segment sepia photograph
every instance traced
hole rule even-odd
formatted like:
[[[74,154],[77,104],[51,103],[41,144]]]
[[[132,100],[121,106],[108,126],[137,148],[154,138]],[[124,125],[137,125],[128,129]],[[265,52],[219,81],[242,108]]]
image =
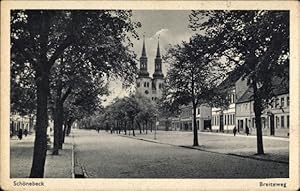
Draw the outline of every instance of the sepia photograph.
[[[297,190],[299,186],[299,150],[299,113],[298,80],[299,55],[291,34],[295,9],[289,8],[230,8],[202,8],[198,5],[181,8],[156,4],[155,8],[147,7],[146,3],[137,8],[125,6],[104,6],[80,8],[72,8],[69,2],[66,7],[13,6],[5,9],[6,20],[1,19],[1,28],[4,22],[8,29],[5,60],[1,51],[1,95],[7,95],[7,102],[1,101],[1,130],[1,138],[5,136],[6,145],[1,147],[1,153],[6,156],[5,162],[1,161],[1,167],[6,173],[1,175],[1,186],[4,190],[25,189],[50,190],[58,186],[56,181],[65,180],[63,188],[74,185],[74,190],[90,188],[82,185],[94,184],[101,187],[89,187],[95,190],[151,190],[155,189],[184,190],[222,189],[222,184],[228,183],[223,189],[246,189],[241,181],[257,189]],[[7,70],[6,82],[2,74],[3,69]],[[138,187],[126,187],[126,181]],[[7,86],[5,94],[3,88],[4,80]],[[200,187],[202,181],[210,186]],[[176,188],[175,183],[181,184]]]

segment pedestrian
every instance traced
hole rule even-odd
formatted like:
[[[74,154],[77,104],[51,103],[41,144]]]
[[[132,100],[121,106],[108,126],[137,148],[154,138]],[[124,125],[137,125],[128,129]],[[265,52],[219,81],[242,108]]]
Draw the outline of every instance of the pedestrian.
[[[246,134],[248,137],[249,133],[249,128],[250,127],[246,126]]]
[[[97,131],[99,134],[100,128],[100,127],[97,127]]]
[[[20,128],[18,132],[18,136],[19,140],[21,140],[23,135],[23,130]]]
[[[233,131],[234,136],[236,136],[236,132],[237,132],[236,126],[234,126]]]
[[[25,128],[24,133],[24,134],[26,138],[28,134],[28,130],[26,129]]]

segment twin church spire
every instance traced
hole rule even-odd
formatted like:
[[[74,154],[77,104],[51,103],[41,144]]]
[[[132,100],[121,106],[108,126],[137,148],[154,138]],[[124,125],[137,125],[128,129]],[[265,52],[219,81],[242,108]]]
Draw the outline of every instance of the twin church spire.
[[[147,60],[145,44],[145,37],[143,34],[143,43],[142,54],[140,58],[140,68],[139,77],[149,77],[149,74],[147,70]],[[164,78],[164,76],[162,72],[162,61],[160,53],[159,41],[159,37],[158,36],[158,40],[156,56],[154,61],[155,65],[155,69],[154,71],[153,78]]]

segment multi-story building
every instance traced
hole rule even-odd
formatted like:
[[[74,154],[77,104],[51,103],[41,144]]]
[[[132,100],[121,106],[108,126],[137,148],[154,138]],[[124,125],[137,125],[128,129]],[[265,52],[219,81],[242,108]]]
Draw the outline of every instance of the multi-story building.
[[[184,105],[180,107],[180,113],[179,117],[173,118],[172,121],[172,129],[175,130],[180,130],[189,131],[193,130],[194,127],[193,122],[193,109],[191,104],[190,104],[186,106],[184,106]],[[196,108],[196,126],[199,131],[211,130],[211,107],[205,104],[202,104]]]
[[[14,135],[16,135],[18,133],[19,129],[26,130],[27,130],[27,132],[31,133],[33,129],[34,121],[34,120],[33,116],[27,115],[22,116],[15,112],[11,114],[10,119],[10,132],[11,136]]]
[[[278,78],[273,78],[272,82],[273,90],[274,97],[272,98],[270,103],[268,107],[263,110],[262,114],[261,119],[263,135],[288,136],[289,132],[289,100],[289,89],[288,83],[281,83],[282,79]],[[253,98],[253,92],[251,88],[247,88],[249,89],[243,94],[241,98],[237,100],[236,107],[236,119],[237,127],[239,131],[245,131],[245,128],[248,127],[250,131],[250,133],[255,134],[256,132],[255,117],[253,103],[254,103]]]
[[[227,132],[232,131],[235,125],[236,117],[236,100],[239,99],[248,88],[247,84],[247,80],[242,78],[242,73],[239,68],[239,70],[235,70],[230,73],[229,74],[227,78],[220,84],[218,88],[227,92],[228,96],[229,105],[227,108],[215,107],[212,108],[212,131],[219,132]]]
[[[137,79],[136,80],[136,93],[146,97],[154,101],[162,97],[163,90],[164,84],[164,75],[162,72],[162,61],[161,57],[160,52],[159,42],[158,41],[156,57],[154,60],[155,66],[155,70],[152,79],[149,75],[148,70],[147,64],[148,66],[148,60],[146,55],[145,40],[144,38],[143,43],[142,54],[140,58],[140,68]]]

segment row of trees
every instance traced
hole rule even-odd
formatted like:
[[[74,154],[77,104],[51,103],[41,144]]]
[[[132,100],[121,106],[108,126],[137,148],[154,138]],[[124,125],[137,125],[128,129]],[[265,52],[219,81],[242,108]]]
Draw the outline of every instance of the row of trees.
[[[94,116],[86,118],[80,121],[79,126],[83,128],[87,128],[102,129],[108,131],[117,133],[121,133],[122,130],[125,135],[130,134],[131,130],[134,137],[135,135],[135,130],[138,129],[140,134],[143,132],[148,133],[148,130],[152,131],[154,127],[155,119],[159,116],[159,112],[158,105],[152,101],[142,96],[138,95],[130,95],[132,96],[122,98],[118,98],[114,99],[112,103],[108,106],[100,113]]]
[[[132,83],[136,69],[136,55],[129,49],[132,45],[129,37],[138,38],[135,29],[141,25],[131,21],[131,11],[112,11],[102,10],[98,11],[56,10],[13,10],[11,14],[11,94],[12,110],[24,114],[34,113],[36,117],[34,152],[30,178],[43,178],[47,147],[46,141],[49,113],[54,121],[54,149],[53,154],[57,154],[62,145],[65,133],[75,120],[81,119],[99,109],[101,102],[101,96],[108,93],[107,84],[111,78],[122,77],[125,86]]]
[[[257,154],[264,154],[263,146],[261,122],[261,114],[264,109],[270,102],[274,96],[274,86],[272,83],[274,75],[288,82],[289,70],[289,11],[283,11],[201,11],[197,10],[190,13],[190,28],[198,33],[191,38],[189,42],[184,42],[169,49],[165,58],[166,62],[170,63],[170,69],[167,76],[167,92],[165,98],[165,102],[176,105],[192,103],[194,112],[193,123],[196,124],[196,107],[202,103],[208,103],[212,106],[218,106],[225,107],[229,104],[226,99],[226,91],[222,91],[218,90],[218,85],[226,75],[226,73],[232,70],[240,71],[242,78],[247,80],[248,86],[252,89],[253,93],[255,120],[257,131]],[[198,137],[196,128],[194,128],[194,145],[198,146]]]

